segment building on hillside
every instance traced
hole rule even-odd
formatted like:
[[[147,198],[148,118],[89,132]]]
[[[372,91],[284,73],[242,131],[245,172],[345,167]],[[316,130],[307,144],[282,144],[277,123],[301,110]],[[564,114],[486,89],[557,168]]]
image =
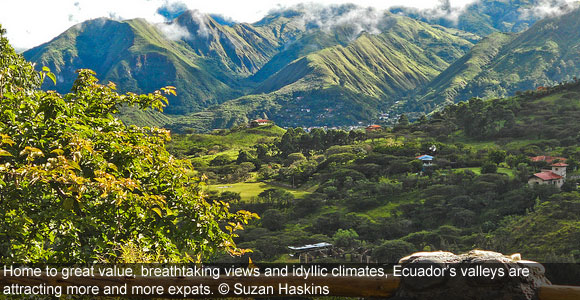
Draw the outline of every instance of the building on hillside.
[[[322,242],[321,243],[311,244],[295,247],[297,246],[287,246],[293,253],[289,256],[295,257],[299,257],[299,263],[308,263],[317,258],[333,256],[335,254],[334,247],[331,243]]]
[[[425,167],[428,166],[432,166],[432,163],[434,159],[434,157],[429,155],[420,155],[415,157],[417,158],[415,159],[421,160],[423,162],[423,166]]]
[[[382,127],[379,125],[370,125],[368,126],[364,129],[368,132],[376,131],[381,130]]]
[[[567,159],[563,157],[542,156],[541,156],[537,156],[533,157],[530,157],[530,161],[533,162],[540,162],[544,161],[549,164],[551,164],[556,161],[561,162],[566,162]]]
[[[255,119],[257,120],[252,120],[250,123],[250,127],[255,127],[267,125],[273,124],[274,123],[270,120],[262,119]]]
[[[550,165],[551,170],[547,170],[543,169],[541,172],[533,174],[528,180],[528,184],[531,186],[538,184],[549,184],[554,185],[559,188],[563,185],[566,179],[566,169],[568,165],[564,163],[555,163]]]

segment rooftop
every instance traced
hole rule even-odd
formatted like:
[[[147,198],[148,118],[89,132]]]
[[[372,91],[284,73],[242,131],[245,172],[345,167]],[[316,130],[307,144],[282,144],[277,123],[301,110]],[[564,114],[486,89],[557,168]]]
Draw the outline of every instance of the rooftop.
[[[562,157],[543,156],[537,156],[533,157],[530,157],[530,161],[535,162],[546,161],[547,163],[551,163],[556,160],[562,161],[563,162],[567,160],[566,158]]]
[[[533,176],[537,177],[544,181],[562,179],[563,177],[554,173],[550,171],[544,171],[542,172],[533,174]]]
[[[419,155],[421,156],[416,156],[417,159],[425,161],[429,161],[434,159],[434,157],[429,155]]]
[[[318,249],[332,246],[332,244],[324,242],[320,243],[312,244],[296,247],[292,246],[288,246],[289,249],[296,251],[305,251]]]

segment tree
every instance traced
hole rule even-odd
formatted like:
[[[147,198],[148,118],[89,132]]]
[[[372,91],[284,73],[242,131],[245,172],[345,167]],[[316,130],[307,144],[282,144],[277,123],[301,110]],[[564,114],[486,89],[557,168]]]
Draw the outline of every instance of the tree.
[[[496,173],[498,168],[497,164],[496,164],[493,162],[488,161],[483,164],[481,168],[481,173],[483,174],[492,173]]]
[[[333,238],[334,242],[334,246],[344,248],[353,248],[360,244],[359,237],[358,233],[353,229],[348,229],[346,230],[340,229],[334,234]]]
[[[65,95],[37,90],[44,76],[52,77],[46,69],[41,73],[35,72],[31,65],[14,52],[2,35],[0,45],[0,71],[2,75],[0,105],[0,219],[0,261],[4,263],[27,262],[52,262],[57,263],[143,261],[199,261],[222,250],[233,255],[244,253],[232,242],[236,230],[242,229],[244,224],[256,215],[243,211],[232,213],[224,203],[208,203],[198,186],[202,182],[193,173],[191,165],[186,161],[177,160],[167,152],[165,145],[170,139],[169,131],[162,129],[127,126],[113,116],[121,106],[149,107],[161,110],[167,101],[162,93],[174,93],[172,86],[143,96],[132,93],[117,94],[114,84],[101,85],[91,70],[80,70],[70,93]]]
[[[276,209],[268,209],[263,213],[261,217],[262,225],[265,229],[266,228],[271,231],[276,231],[280,230],[284,228],[285,221],[285,217],[284,215],[280,210]]]
[[[306,160],[306,158],[303,153],[298,152],[296,153],[292,153],[288,155],[286,161],[286,165],[290,165],[294,163],[299,161]]]
[[[405,129],[409,127],[410,122],[408,118],[405,114],[402,114],[397,121],[397,123],[394,128],[396,130],[400,130]]]
[[[388,263],[396,263],[402,258],[410,254],[416,250],[416,247],[412,244],[408,242],[399,239],[397,240],[389,240],[385,241],[381,244],[373,249],[372,253],[374,258],[381,262]]]
[[[401,114],[401,115],[398,120],[397,124],[402,127],[405,127],[409,125],[409,121],[408,117],[404,114]]]
[[[492,162],[499,165],[501,163],[506,159],[506,151],[502,150],[490,150],[488,154],[488,159]]]
[[[222,154],[215,157],[215,158],[210,161],[210,165],[213,166],[223,166],[231,163],[232,161],[228,155],[226,154]]]
[[[228,191],[223,191],[219,196],[219,201],[222,201],[228,203],[237,204],[241,201],[241,197],[240,193],[236,192]]]
[[[291,153],[302,151],[299,146],[300,137],[305,134],[304,130],[301,128],[289,128],[285,133],[278,144],[278,148],[282,151],[282,156],[287,157]]]
[[[294,196],[289,192],[281,189],[271,188],[262,192],[257,196],[264,202],[279,208],[284,208],[288,207],[294,198]]]
[[[248,151],[244,150],[239,150],[239,152],[238,156],[236,160],[236,163],[239,164],[246,162],[253,162],[255,159]]]

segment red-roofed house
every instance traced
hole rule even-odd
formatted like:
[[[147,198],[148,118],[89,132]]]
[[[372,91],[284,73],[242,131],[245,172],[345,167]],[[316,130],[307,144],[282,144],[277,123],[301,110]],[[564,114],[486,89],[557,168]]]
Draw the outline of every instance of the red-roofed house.
[[[271,120],[261,119],[251,120],[250,125],[252,127],[256,127],[271,124],[272,122]]]
[[[551,165],[551,170],[541,170],[541,172],[533,174],[528,180],[528,184],[531,186],[537,184],[551,184],[556,186],[559,188],[563,185],[566,179],[566,168],[568,165],[564,163],[556,163]],[[565,161],[565,157],[560,160]]]
[[[379,125],[370,125],[365,128],[365,129],[367,132],[380,130],[382,127]]]
[[[537,156],[535,157],[530,157],[530,161],[533,162],[539,162],[544,161],[550,164],[554,161],[556,161],[557,160],[561,162],[564,162],[568,159],[561,157],[543,156]]]

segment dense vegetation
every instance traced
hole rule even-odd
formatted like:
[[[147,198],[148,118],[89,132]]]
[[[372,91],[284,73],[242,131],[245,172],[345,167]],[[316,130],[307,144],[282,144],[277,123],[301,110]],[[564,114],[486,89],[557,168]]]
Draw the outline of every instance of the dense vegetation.
[[[256,215],[243,211],[231,213],[228,204],[220,202],[208,203],[200,190],[201,180],[194,175],[189,163],[176,159],[164,149],[171,136],[166,129],[127,126],[113,116],[122,105],[161,110],[168,100],[162,94],[175,94],[174,87],[168,87],[147,95],[118,94],[113,83],[100,85],[91,70],[80,70],[70,93],[62,95],[52,91],[45,92],[39,89],[45,77],[55,81],[57,77],[45,68],[39,73],[10,47],[0,26],[0,220],[0,261],[6,263],[50,262],[55,263],[90,262],[142,262],[199,261],[220,253],[241,254],[245,251],[237,247],[232,239],[245,222]]]
[[[314,129],[307,133],[301,128],[290,128],[282,134],[273,126],[254,128],[239,127],[209,135],[179,135],[173,143],[180,146],[172,148],[178,156],[188,157],[213,183],[208,191],[210,198],[232,203],[233,207],[251,210],[261,215],[261,220],[253,222],[238,238],[239,245],[254,249],[251,259],[287,261],[291,259],[287,247],[320,242],[331,242],[352,255],[364,253],[380,261],[393,262],[412,251],[429,250],[465,251],[475,248],[494,250],[506,253],[519,252],[526,258],[548,261],[575,261],[579,254],[576,248],[580,225],[577,214],[580,196],[577,190],[576,171],[580,157],[579,82],[572,82],[536,91],[528,91],[516,97],[484,101],[477,99],[451,106],[431,116],[410,124],[403,115],[395,128],[370,132]],[[567,157],[569,179],[561,190],[549,185],[528,186],[528,177],[546,165],[528,159],[537,154]],[[426,166],[414,157],[423,154],[435,155],[434,166]],[[206,141],[219,141],[212,146]],[[266,182],[260,187],[253,182]]]

